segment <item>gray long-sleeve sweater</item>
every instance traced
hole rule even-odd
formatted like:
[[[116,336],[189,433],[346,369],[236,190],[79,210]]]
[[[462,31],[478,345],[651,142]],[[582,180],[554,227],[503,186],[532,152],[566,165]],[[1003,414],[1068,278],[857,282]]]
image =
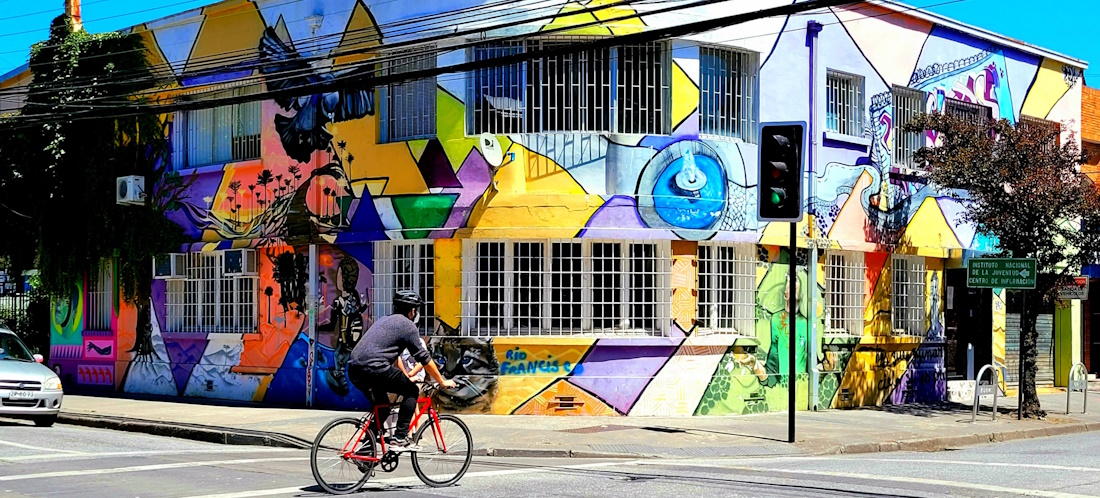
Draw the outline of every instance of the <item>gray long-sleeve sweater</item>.
[[[366,332],[352,351],[349,364],[363,368],[370,372],[381,372],[392,366],[403,351],[407,349],[414,358],[423,365],[427,365],[431,358],[419,337],[417,327],[405,316],[394,314],[382,318],[375,322]]]

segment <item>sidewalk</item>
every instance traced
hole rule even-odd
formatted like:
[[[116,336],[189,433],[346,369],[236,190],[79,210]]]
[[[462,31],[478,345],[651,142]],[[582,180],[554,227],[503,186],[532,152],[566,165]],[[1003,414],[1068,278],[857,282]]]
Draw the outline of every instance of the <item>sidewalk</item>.
[[[1100,391],[1089,392],[1092,414],[1080,415],[1080,393],[1072,401],[1077,414],[1065,415],[1065,393],[1039,395],[1048,416],[1044,421],[1015,420],[1015,398],[1000,398],[997,420],[991,422],[988,402],[972,425],[970,405],[955,404],[890,406],[875,408],[797,413],[797,444],[787,444],[787,412],[743,416],[674,418],[628,417],[574,417],[461,415],[473,434],[476,454],[498,456],[595,457],[717,457],[879,452],[904,450],[930,451],[989,442],[1100,430]],[[359,413],[274,407],[230,402],[171,399],[144,399],[66,395],[60,422],[230,444],[245,444],[307,448],[320,428],[330,419]]]

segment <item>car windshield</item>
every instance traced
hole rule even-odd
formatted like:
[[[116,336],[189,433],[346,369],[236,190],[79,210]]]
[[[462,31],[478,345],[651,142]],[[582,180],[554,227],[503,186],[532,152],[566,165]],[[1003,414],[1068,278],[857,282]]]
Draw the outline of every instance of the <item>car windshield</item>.
[[[34,361],[33,357],[20,340],[14,335],[6,333],[0,333],[0,361],[6,360],[27,361]]]

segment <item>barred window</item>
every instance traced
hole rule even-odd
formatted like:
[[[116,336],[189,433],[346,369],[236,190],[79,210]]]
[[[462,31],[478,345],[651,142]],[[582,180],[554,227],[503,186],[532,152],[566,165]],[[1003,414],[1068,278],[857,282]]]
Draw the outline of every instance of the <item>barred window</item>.
[[[171,134],[172,150],[172,167],[176,170],[214,164],[260,158],[261,101],[248,102],[196,110],[179,111],[174,114]],[[211,99],[260,94],[260,87],[255,85],[235,88],[212,95],[202,94],[201,99]]]
[[[506,134],[523,132],[523,117],[525,109],[524,94],[523,63],[508,65],[492,66],[471,71],[468,76],[467,97],[469,111],[467,128],[472,135],[478,135],[482,133]],[[473,61],[491,60],[524,52],[524,42],[501,42],[490,45],[477,46],[469,49],[468,58]]]
[[[826,130],[852,136],[863,136],[864,126],[863,120],[864,108],[864,80],[862,76],[848,74],[828,69],[826,81]]]
[[[755,336],[755,295],[757,255],[753,244],[729,244],[706,242],[698,246],[698,311],[699,335],[714,333],[736,334],[746,336]]]
[[[385,125],[384,136],[387,141],[400,141],[433,137],[436,133],[436,80],[434,76],[389,85],[386,90]],[[409,51],[407,56],[395,58],[387,63],[387,73],[391,75],[436,68],[434,45],[415,48],[415,53]]]
[[[174,278],[167,280],[166,306],[166,332],[193,332],[210,333],[221,332],[236,333],[255,332],[258,295],[258,277],[254,275],[248,276],[226,276],[225,271],[225,251],[186,253],[182,259],[184,278]]]
[[[668,242],[519,241],[488,241],[466,240],[463,250],[463,334],[474,336],[609,334],[644,335],[667,335],[670,321],[670,251]]]
[[[527,64],[527,133],[567,131],[606,132],[611,130],[611,58],[610,49],[602,48],[556,55],[533,60]],[[536,52],[575,43],[575,40],[558,39],[530,40],[526,50]]]
[[[915,336],[920,336],[924,332],[925,311],[924,307],[925,263],[923,257],[915,256],[893,255],[892,260],[892,292],[891,301],[892,327],[895,334]]]
[[[114,282],[113,262],[109,259],[104,259],[100,264],[97,273],[87,275],[87,302],[85,320],[85,326],[87,330],[98,331],[106,331],[111,329],[111,320],[113,308]]]
[[[916,163],[915,154],[924,144],[924,133],[920,131],[904,131],[903,127],[916,117],[924,112],[926,94],[922,91],[904,87],[894,86],[892,90],[893,117],[894,161],[897,165],[910,168],[919,169],[920,165]]]
[[[712,135],[738,138],[745,142],[756,143],[759,58],[758,53],[740,50],[705,46],[700,48],[700,118],[701,133]]]
[[[393,313],[392,298],[398,290],[414,290],[424,299],[425,303],[418,326],[422,334],[428,334],[434,330],[436,321],[434,271],[434,245],[432,240],[420,240],[416,241],[379,241],[375,243],[374,272],[374,308],[376,317],[386,316]]]
[[[617,119],[617,129],[618,133],[637,134],[669,134],[670,125],[670,51],[667,42],[649,42],[644,44],[619,47],[618,54],[616,97]]]
[[[963,101],[951,98],[944,98],[944,113],[967,121],[981,125],[989,124],[992,120],[992,108],[982,105]]]
[[[1050,142],[1043,145],[1043,150],[1048,151],[1061,147],[1060,138],[1061,124],[1057,122],[1022,115],[1019,121],[1017,127],[1025,131],[1034,131],[1040,133],[1051,133],[1052,135]]]
[[[826,257],[825,275],[826,333],[844,335],[862,335],[864,327],[864,306],[866,269],[863,252],[829,252]]]

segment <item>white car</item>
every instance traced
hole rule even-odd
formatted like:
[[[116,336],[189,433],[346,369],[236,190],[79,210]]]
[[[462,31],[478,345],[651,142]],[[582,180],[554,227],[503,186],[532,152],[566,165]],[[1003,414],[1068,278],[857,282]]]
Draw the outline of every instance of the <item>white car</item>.
[[[42,364],[42,357],[36,354],[32,355],[20,339],[9,329],[0,327],[0,417],[7,417],[33,420],[36,425],[44,427],[52,426],[56,422],[63,398],[63,392],[61,382],[57,374]]]

